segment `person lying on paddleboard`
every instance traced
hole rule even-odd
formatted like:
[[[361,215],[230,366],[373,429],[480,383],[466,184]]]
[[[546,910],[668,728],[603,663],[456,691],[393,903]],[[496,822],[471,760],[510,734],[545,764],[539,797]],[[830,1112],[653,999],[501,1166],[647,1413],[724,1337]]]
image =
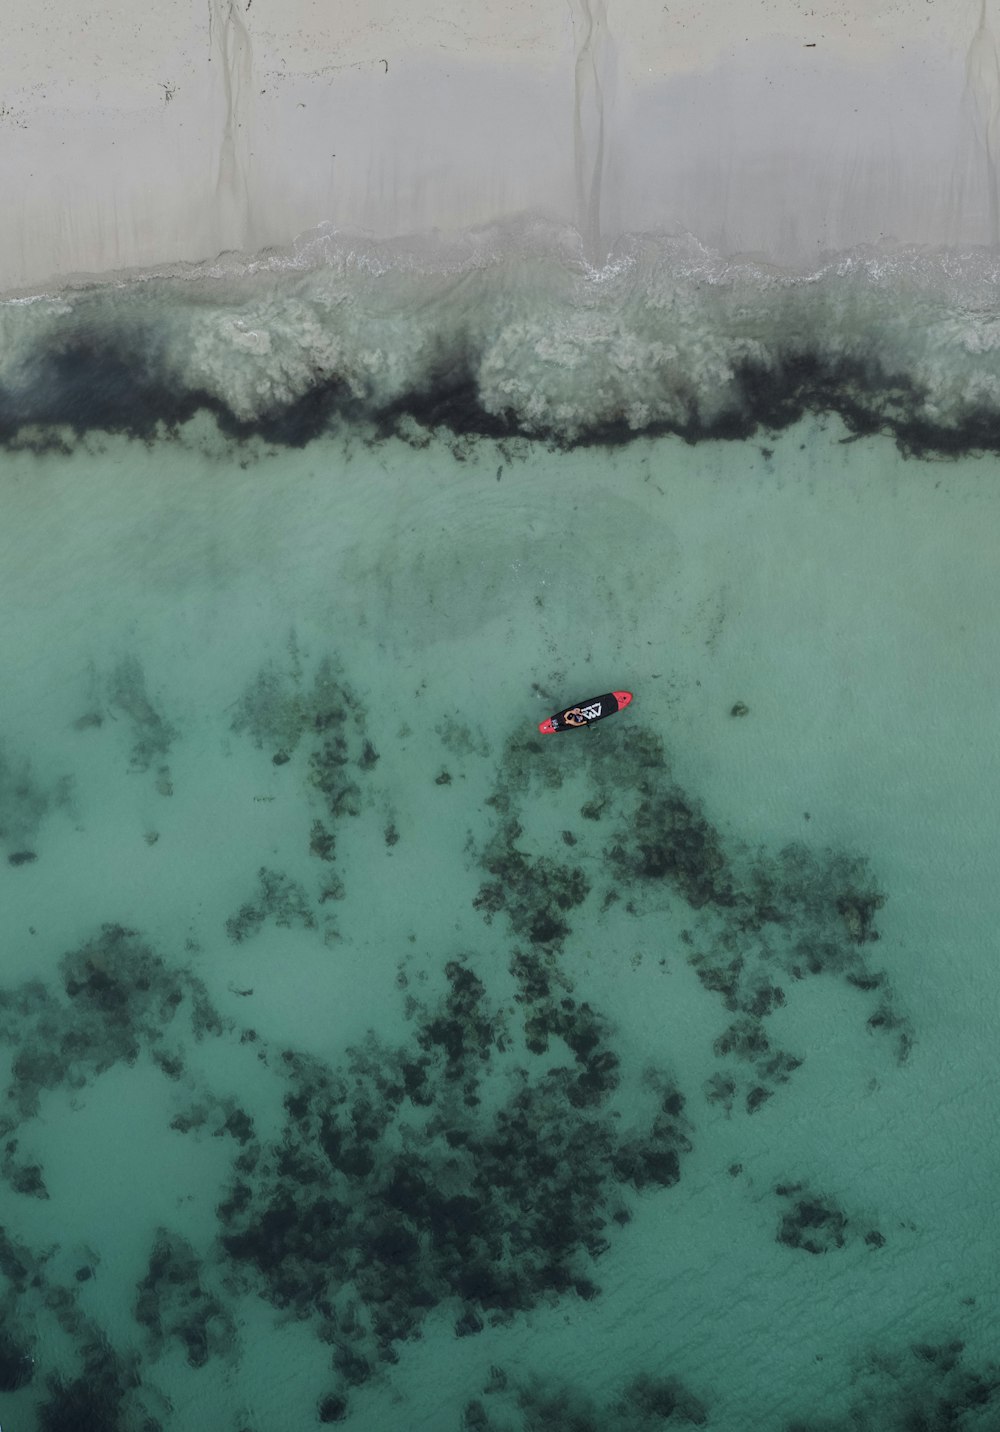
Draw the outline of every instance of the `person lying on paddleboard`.
[[[544,734],[555,733],[589,726],[622,709],[633,701],[632,693],[625,691],[618,691],[600,696],[584,702],[579,702],[555,714],[539,724],[539,731]]]

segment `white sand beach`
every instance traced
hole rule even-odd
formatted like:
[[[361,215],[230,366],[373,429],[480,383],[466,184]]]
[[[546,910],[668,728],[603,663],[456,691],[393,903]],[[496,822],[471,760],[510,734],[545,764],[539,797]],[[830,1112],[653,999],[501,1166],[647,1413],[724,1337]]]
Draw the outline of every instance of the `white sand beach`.
[[[997,159],[1000,136],[999,0],[857,0],[812,6],[781,0],[749,6],[574,0],[563,6],[528,0],[446,7],[441,1],[367,0],[348,6],[279,0],[170,0],[141,10],[114,0],[72,14],[59,0],[8,0],[0,62],[0,292],[30,291],[75,276],[211,259],[224,251],[283,247],[323,225],[375,238],[464,229],[532,212],[581,230],[592,258],[601,259],[622,232],[688,233],[721,250],[793,264],[864,243],[985,244],[999,240]]]

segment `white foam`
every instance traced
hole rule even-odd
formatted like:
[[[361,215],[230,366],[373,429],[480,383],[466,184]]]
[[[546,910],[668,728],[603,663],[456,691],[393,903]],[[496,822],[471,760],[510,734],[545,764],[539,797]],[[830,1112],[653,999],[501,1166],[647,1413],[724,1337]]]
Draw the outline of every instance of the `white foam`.
[[[736,260],[689,237],[629,235],[599,267],[587,262],[579,235],[537,219],[448,237],[382,244],[323,228],[285,250],[136,276],[0,305],[0,379],[29,422],[44,359],[77,343],[91,346],[98,372],[102,350],[144,354],[150,381],[178,394],[206,394],[245,424],[281,413],[319,388],[330,387],[360,415],[423,402],[428,395],[467,387],[481,417],[505,420],[522,433],[573,441],[612,427],[626,434],[660,424],[694,433],[770,415],[751,389],[769,388],[770,400],[797,402],[794,366],[808,361],[802,402],[851,408],[875,422],[926,423],[950,432],[1000,406],[998,290],[1000,259],[988,251],[869,246],[829,257],[812,267],[784,268],[751,259]]]

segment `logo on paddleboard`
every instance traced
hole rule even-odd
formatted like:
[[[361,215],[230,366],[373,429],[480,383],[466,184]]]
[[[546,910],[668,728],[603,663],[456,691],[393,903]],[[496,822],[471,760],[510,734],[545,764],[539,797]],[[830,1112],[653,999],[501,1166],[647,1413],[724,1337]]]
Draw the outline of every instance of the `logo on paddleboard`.
[[[566,711],[563,715],[563,720],[569,725],[581,725],[599,718],[602,712],[602,705],[598,700]]]

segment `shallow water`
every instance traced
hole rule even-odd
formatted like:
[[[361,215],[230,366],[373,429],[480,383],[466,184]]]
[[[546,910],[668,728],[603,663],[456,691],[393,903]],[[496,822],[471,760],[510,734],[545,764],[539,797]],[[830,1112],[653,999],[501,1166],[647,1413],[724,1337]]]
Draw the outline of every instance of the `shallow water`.
[[[705,362],[652,380],[633,338],[652,311],[647,284],[630,333],[576,301],[574,285],[607,283],[550,257],[525,273],[491,264],[487,318],[477,266],[433,283],[422,329],[414,275],[365,291],[385,330],[331,318],[331,269],[303,269],[296,307],[284,276],[242,275],[233,319],[212,286],[107,290],[7,309],[6,451],[0,475],[4,684],[0,715],[5,950],[0,1011],[7,1089],[2,1177],[0,1420],[5,1428],[304,1428],[331,1423],[381,1429],[903,1428],[918,1411],[978,1429],[995,1417],[996,1209],[995,981],[998,672],[995,456],[934,457],[981,441],[984,419],[957,354],[990,376],[986,290],[933,288],[938,330],[898,331],[914,350],[890,388],[841,369],[838,402],[795,387],[788,356],[827,325],[859,346],[854,265],[819,280],[821,306],[778,313],[750,271],[677,325],[659,317],[662,353],[682,329]],[[536,723],[568,701],[626,685],[633,708],[585,733],[538,738]],[[562,291],[562,328],[524,317],[547,274]],[[753,328],[758,374],[786,363],[766,397],[732,366]],[[708,417],[709,355],[729,371]],[[677,372],[703,385],[681,414]],[[336,367],[336,403],[308,407]],[[111,380],[130,359],[132,409]]]

